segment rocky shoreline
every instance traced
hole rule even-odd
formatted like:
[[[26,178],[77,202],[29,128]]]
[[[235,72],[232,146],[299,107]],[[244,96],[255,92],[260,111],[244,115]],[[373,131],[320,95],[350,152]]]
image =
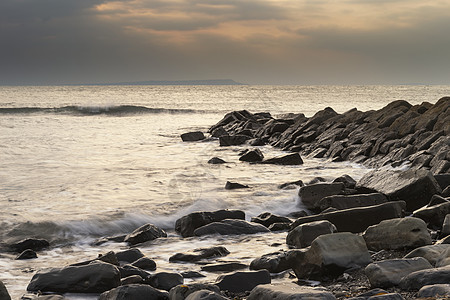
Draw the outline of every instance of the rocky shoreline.
[[[325,158],[334,161],[353,161],[375,169],[357,181],[346,175],[336,178],[332,182],[318,181],[305,184],[300,180],[281,186],[296,185],[299,190],[299,197],[308,211],[293,212],[287,216],[278,216],[268,212],[246,221],[245,212],[237,210],[203,211],[191,213],[177,220],[174,231],[185,239],[213,235],[243,235],[285,232],[288,250],[282,250],[254,258],[250,265],[237,262],[222,262],[218,259],[231,253],[223,246],[198,249],[185,253],[173,253],[169,261],[176,264],[194,263],[201,266],[201,272],[187,270],[183,273],[160,272],[155,262],[138,250],[141,245],[166,238],[168,233],[152,224],[146,224],[125,236],[106,237],[95,243],[127,243],[129,250],[103,253],[96,258],[66,266],[38,271],[32,278],[22,299],[66,299],[63,294],[70,293],[96,294],[102,300],[125,299],[332,299],[450,299],[450,97],[444,97],[435,104],[425,103],[413,106],[405,101],[396,101],[377,111],[362,112],[354,109],[340,115],[329,107],[308,118],[301,114],[291,114],[274,118],[268,113],[231,112],[209,130],[210,138],[201,132],[192,132],[181,135],[183,141],[190,142],[217,139],[221,147],[244,145],[250,147],[241,153],[240,161],[244,163],[258,163],[284,165],[303,165],[302,157]],[[52,247],[47,241],[31,238],[4,247],[3,251],[17,253],[16,259],[36,259],[40,251]],[[258,147],[267,144],[292,152],[280,157],[265,158]],[[215,282],[195,283],[195,279],[203,276],[202,272],[213,272],[220,274]],[[0,280],[0,300],[10,299],[7,288]],[[227,182],[225,189],[248,188],[245,184]],[[209,164],[227,163],[218,157],[210,159]],[[404,165],[408,167],[397,170],[392,168]],[[185,283],[186,278],[193,279],[193,283]]]

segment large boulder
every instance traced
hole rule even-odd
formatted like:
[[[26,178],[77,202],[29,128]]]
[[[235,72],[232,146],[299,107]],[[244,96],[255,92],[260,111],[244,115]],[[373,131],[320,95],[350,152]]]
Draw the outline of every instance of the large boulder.
[[[418,258],[402,259],[397,259],[385,260],[372,263],[368,265],[365,269],[365,273],[369,280],[372,287],[386,288],[398,285],[403,277],[413,272],[421,270],[434,268],[425,258],[419,257]]]
[[[332,300],[336,299],[334,295],[330,292],[320,288],[316,288],[305,286],[301,286],[294,283],[288,283],[268,284],[260,285],[254,288],[251,292],[247,299],[248,300],[288,300],[299,299],[322,300]]]
[[[128,243],[130,245],[134,245],[145,242],[149,241],[162,237],[167,237],[167,235],[165,231],[152,224],[145,224],[126,236],[124,241]]]
[[[340,182],[334,183],[318,183],[304,186],[300,188],[299,193],[300,198],[303,204],[309,209],[314,209],[318,208],[318,204],[320,200],[328,196],[342,194],[345,188],[344,183]]]
[[[249,222],[243,220],[231,219],[227,219],[220,222],[214,222],[198,228],[194,232],[194,236],[200,236],[213,234],[228,235],[253,234],[263,232],[271,232],[268,228],[260,224],[253,224]]]
[[[395,201],[393,202],[389,202],[382,204],[371,206],[341,210],[310,216],[300,217],[290,225],[292,229],[301,224],[322,220],[327,220],[334,224],[339,232],[350,232],[357,233],[365,231],[369,226],[377,224],[383,220],[403,217],[404,213],[405,201]]]
[[[426,205],[434,194],[439,194],[442,190],[430,171],[422,170],[416,170],[412,169],[405,171],[401,171],[383,170],[379,169],[370,172],[364,175],[357,183],[356,188],[365,192],[378,192],[386,195],[390,201],[402,200],[406,202],[406,210],[411,212]]]
[[[264,164],[268,164],[285,165],[299,165],[303,164],[303,161],[299,153],[294,153],[286,155],[285,155],[268,159],[265,160],[260,163]]]
[[[424,221],[420,219],[412,217],[385,220],[376,225],[371,226],[362,234],[365,240],[368,248],[371,250],[378,251],[384,249],[394,249],[415,248],[431,244],[432,240],[430,234]]]
[[[427,269],[414,272],[406,276],[400,281],[399,285],[401,289],[406,290],[418,290],[427,285],[441,284],[445,284],[450,282],[450,266],[447,266],[439,268]]]
[[[330,207],[335,208],[339,210],[360,207],[376,205],[388,202],[388,200],[386,196],[382,194],[378,193],[373,193],[369,194],[344,195],[338,195],[328,196],[321,199],[317,204],[320,210],[322,211]]]
[[[321,235],[326,234],[337,232],[337,228],[330,222],[326,220],[322,220],[303,224],[299,225],[289,232],[286,238],[286,244],[293,247],[298,248],[304,248],[310,246],[314,239]]]
[[[260,270],[258,271],[240,271],[219,276],[217,279],[215,284],[222,290],[228,291],[234,293],[240,293],[250,291],[257,286],[261,284],[266,284],[271,283],[271,279],[270,274],[267,270]]]
[[[205,259],[207,259],[216,257],[220,257],[228,255],[230,253],[225,247],[221,246],[215,246],[217,247],[203,248],[195,249],[190,253],[178,253],[170,257],[169,260],[171,262],[179,261],[188,262],[196,262]]]
[[[197,291],[204,290],[208,290],[216,293],[220,293],[220,290],[218,286],[212,284],[198,283],[192,283],[190,284],[185,284],[174,287],[169,291],[169,299],[172,300],[183,300],[191,294]]]
[[[247,150],[243,153],[239,159],[240,161],[251,162],[260,162],[263,160],[264,156],[260,150],[256,148],[257,149]]]
[[[295,250],[285,251],[281,250],[279,251],[267,254],[253,260],[250,264],[249,268],[252,270],[260,270],[265,269],[272,273],[277,273],[282,272],[286,270],[291,269],[292,266],[299,257],[303,257],[305,253],[305,250]]]
[[[245,220],[245,212],[238,210],[217,210],[219,211],[207,212],[197,212],[191,213],[177,220],[175,224],[175,231],[185,237],[194,236],[194,230],[198,228],[213,222],[221,221],[225,219],[238,219]]]
[[[311,245],[310,249],[306,251],[305,255],[296,260],[292,267],[298,279],[318,278],[319,280],[323,276],[335,276],[341,274],[347,269],[357,267],[364,267],[372,262],[371,257],[366,246],[364,239],[360,236],[347,232],[342,233],[337,233],[321,235],[315,239]]]
[[[145,300],[149,299],[160,300],[168,300],[169,296],[167,292],[156,289],[148,285],[144,284],[130,284],[128,285],[124,285],[110,290],[105,292],[100,295],[99,300],[127,300],[131,299],[136,300]]]
[[[82,266],[71,266],[63,268],[55,268],[39,271],[33,276],[27,288],[28,291],[55,292],[66,293],[70,292],[75,293],[101,293],[116,287],[120,285],[120,273],[117,267],[113,265],[105,263],[98,262]]]
[[[417,248],[413,250],[404,256],[404,258],[407,258],[422,257],[426,259],[430,262],[431,265],[435,266],[437,263],[442,257],[450,248],[450,244],[437,244],[433,245],[430,245]]]
[[[204,134],[200,131],[196,131],[194,132],[190,132],[182,134],[181,137],[182,141],[186,142],[191,141],[199,141],[205,139],[205,138]]]

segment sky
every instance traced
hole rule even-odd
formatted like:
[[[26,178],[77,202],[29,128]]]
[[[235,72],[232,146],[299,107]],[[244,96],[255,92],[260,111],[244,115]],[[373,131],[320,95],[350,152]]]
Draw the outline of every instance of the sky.
[[[249,84],[450,84],[450,0],[189,0],[0,0],[0,85],[69,84],[120,82],[152,80],[230,79]]]

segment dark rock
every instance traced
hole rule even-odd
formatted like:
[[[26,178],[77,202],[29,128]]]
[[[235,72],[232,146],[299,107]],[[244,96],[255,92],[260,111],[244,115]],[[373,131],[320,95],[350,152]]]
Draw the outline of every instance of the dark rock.
[[[423,287],[418,291],[417,296],[417,297],[421,298],[440,299],[446,299],[450,298],[450,284],[446,283],[448,284],[440,284],[428,285]]]
[[[231,219],[227,219],[219,222],[214,222],[198,228],[194,231],[194,235],[199,236],[213,234],[228,235],[251,234],[263,232],[269,232],[271,231],[261,224],[252,224],[246,221],[242,220]]]
[[[6,287],[2,281],[0,281],[0,299],[5,300],[11,300],[11,298],[8,292]]]
[[[244,154],[239,158],[240,161],[251,162],[259,162],[263,160],[264,156],[260,150],[258,149],[254,149],[252,150],[246,150]]]
[[[243,292],[250,291],[257,286],[261,284],[266,284],[271,283],[271,279],[270,274],[267,270],[261,270],[259,271],[241,271],[228,274],[224,275],[218,277],[215,284],[222,290],[223,290],[235,293],[239,293]]]
[[[401,281],[399,285],[402,290],[408,290],[406,291],[414,290],[418,290],[427,285],[441,284],[445,284],[450,282],[450,266],[432,269],[428,269],[414,272],[404,277]]]
[[[299,193],[300,198],[303,204],[309,209],[314,209],[318,207],[318,202],[325,197],[333,195],[337,195],[343,193],[345,187],[343,183],[339,182],[337,183],[318,183],[304,186],[300,188]]]
[[[280,216],[274,215],[268,212],[266,212],[261,214],[256,217],[251,217],[251,222],[253,222],[261,224],[267,227],[275,223],[290,223],[292,222],[289,218]]]
[[[29,249],[25,250],[16,257],[16,260],[20,260],[33,259],[38,257],[35,251],[31,250],[32,249]]]
[[[303,217],[308,216],[308,213],[306,211],[302,210],[300,211],[296,211],[289,214],[288,216],[294,218],[299,218]]]
[[[221,126],[215,129],[216,130],[211,131],[211,136],[214,137],[219,138],[219,137],[224,135],[228,135],[227,131]]]
[[[137,275],[145,279],[146,278],[151,274],[147,272],[146,271],[134,266],[130,265],[123,265],[125,266],[119,267],[119,269],[121,278],[129,277],[130,276]]]
[[[139,284],[141,284],[145,281],[144,280],[141,276],[137,275],[132,275],[121,279],[121,285]]]
[[[333,180],[333,183],[340,182],[344,183],[345,188],[349,188],[351,189],[355,188],[356,184],[356,181],[350,176],[345,174]]]
[[[405,201],[407,211],[413,211],[427,204],[434,194],[439,194],[441,190],[438,184],[431,173],[431,172],[424,170],[391,171],[389,170],[375,170],[364,175],[357,183],[356,188],[363,191],[371,192],[375,191],[386,195],[390,201],[401,200]]]
[[[334,195],[325,197],[320,200],[317,205],[321,211],[331,207],[335,208],[339,210],[360,207],[376,205],[388,202],[388,200],[386,196],[382,194],[378,193],[374,193],[370,194],[366,194],[346,195]]]
[[[272,158],[265,160],[260,163],[264,164],[268,164],[285,165],[299,165],[303,164],[303,160],[302,159],[298,153],[294,153],[286,155]]]
[[[134,245],[145,242],[149,241],[162,237],[167,237],[167,235],[165,231],[152,224],[146,224],[138,228],[128,235],[126,237],[124,241],[128,243],[130,245]]]
[[[279,251],[267,254],[253,260],[251,263],[249,268],[252,270],[260,270],[264,269],[269,271],[271,273],[279,273],[284,271],[290,269],[297,259],[297,256],[301,256],[305,254],[303,250],[291,250],[289,251]]]
[[[449,186],[443,190],[442,195],[444,197],[449,198],[450,196],[450,186]]]
[[[121,262],[132,263],[143,257],[144,257],[144,255],[140,250],[136,248],[131,248],[133,249],[130,249],[122,251],[115,253],[116,256],[118,261]]]
[[[156,265],[155,261],[149,258],[145,257],[142,257],[132,263],[132,266],[142,269],[147,270],[156,270]]]
[[[118,266],[119,264],[119,262],[114,252],[112,251],[107,252],[109,253],[103,254],[99,254],[97,258],[95,259],[90,260],[76,263],[69,265],[72,266],[80,266],[89,264],[93,262],[97,262],[99,261],[109,263]]]
[[[168,293],[164,291],[161,291],[152,287],[148,285],[142,284],[129,284],[131,285],[126,285],[115,288],[109,291],[105,292],[100,295],[99,300],[127,300],[131,299],[136,300],[146,300],[150,299],[155,300],[168,300],[169,298]]]
[[[229,299],[219,294],[209,290],[199,290],[201,291],[196,291],[192,293],[188,296],[187,295],[186,300],[225,300]]]
[[[291,223],[273,223],[267,228],[271,231],[288,231],[290,228]]]
[[[172,300],[183,300],[191,294],[197,291],[204,290],[208,290],[216,293],[220,293],[220,290],[218,286],[212,284],[196,283],[190,283],[192,284],[187,284],[179,285],[173,288],[169,291],[169,299]]]
[[[195,131],[197,132],[191,132],[185,133],[181,135],[181,139],[185,142],[192,141],[199,141],[205,139],[205,137],[203,133],[199,131]]]
[[[328,213],[324,213],[317,215],[302,217],[299,218],[290,225],[292,229],[301,224],[322,220],[327,220],[336,226],[339,232],[350,232],[357,233],[365,231],[369,226],[377,224],[383,220],[403,217],[404,213],[405,201],[394,201],[372,206],[348,209]]]
[[[94,242],[95,247],[96,246],[99,246],[109,242],[115,242],[119,243],[124,242],[126,235],[118,235],[120,236],[105,237],[101,238]]]
[[[29,238],[31,239],[26,239],[16,243],[12,244],[9,246],[11,250],[20,253],[28,249],[34,250],[35,251],[39,251],[47,248],[50,246],[49,242],[43,239],[35,239]]]
[[[373,296],[368,298],[368,300],[404,300],[404,299],[401,294],[397,293],[385,293],[387,294],[375,295]]]
[[[31,294],[26,294],[21,297],[20,300],[64,300],[68,299],[61,295],[54,294],[46,295],[33,294],[35,293]],[[0,299],[2,299],[1,297]]]
[[[260,285],[254,288],[251,292],[247,299],[248,300],[271,300],[275,299],[279,300],[300,299],[311,299],[332,300],[336,299],[334,295],[330,292],[322,288],[316,288],[305,286],[301,286],[294,283],[278,283],[276,284],[268,284]]]
[[[226,263],[221,263],[209,264],[201,267],[202,272],[203,271],[210,272],[229,272],[244,269],[248,267],[247,265],[241,263],[233,262],[230,262]]]
[[[225,187],[226,190],[231,190],[238,189],[249,188],[249,186],[247,185],[245,185],[238,183],[227,181]]]
[[[293,247],[298,248],[304,248],[310,246],[314,239],[321,235],[333,233],[337,231],[336,227],[330,222],[326,220],[322,220],[303,224],[299,225],[289,232],[286,238],[286,244]]]
[[[180,273],[183,277],[184,278],[201,278],[206,277],[206,276],[198,272],[194,271],[185,271]]]
[[[208,212],[195,212],[182,217],[176,221],[175,226],[175,231],[185,237],[194,236],[194,230],[198,228],[213,222],[217,222],[226,219],[238,219],[245,220],[245,212],[238,210],[218,210],[220,211]]]
[[[445,173],[447,174],[438,174],[434,175],[434,177],[438,183],[442,190],[443,190],[449,186],[450,186],[450,173]]]
[[[304,184],[302,180],[298,180],[296,181],[285,183],[284,183],[278,186],[279,189],[283,189],[287,188],[291,186],[297,186],[301,187],[305,185]]]
[[[349,298],[349,300],[365,300],[370,299],[370,297],[378,295],[388,294],[388,292],[387,291],[380,288],[375,288],[361,294],[354,298]]]
[[[199,261],[203,259],[207,259],[216,257],[220,257],[228,255],[230,253],[225,247],[221,246],[215,246],[217,247],[205,248],[196,249],[191,253],[178,253],[170,257],[169,260],[171,262],[179,261],[190,262],[194,262]]]
[[[426,259],[430,262],[431,265],[435,266],[440,258],[442,257],[442,255],[446,253],[450,248],[450,244],[434,244],[436,245],[432,245],[420,247],[413,250],[403,257],[406,258],[422,257]]]
[[[223,164],[227,162],[222,159],[217,157],[214,157],[209,160],[208,161],[209,164]]]
[[[250,137],[246,135],[235,135],[231,136],[227,135],[223,135],[219,137],[219,140],[220,146],[230,146],[241,145],[251,138],[252,137]]]
[[[450,213],[450,202],[441,197],[441,199],[445,201],[442,203],[429,206],[428,205],[413,212],[413,216],[421,219],[428,224],[429,228],[439,229],[442,225],[446,215]],[[435,198],[437,197],[432,197]]]
[[[146,282],[155,288],[164,290],[168,291],[172,288],[176,286],[184,283],[184,279],[182,275],[178,273],[160,272],[153,275],[146,279]]]
[[[56,268],[39,271],[33,277],[27,288],[28,291],[54,292],[69,293],[67,292],[78,293],[101,293],[116,287],[120,284],[120,272],[114,265],[98,262],[100,263],[94,263],[84,266],[71,266],[63,268]]]
[[[443,237],[450,235],[450,214],[447,214],[444,219],[440,236]]]

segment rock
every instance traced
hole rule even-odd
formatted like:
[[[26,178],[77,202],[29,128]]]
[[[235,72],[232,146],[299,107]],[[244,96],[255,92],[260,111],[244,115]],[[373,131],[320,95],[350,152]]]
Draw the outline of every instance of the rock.
[[[131,299],[136,300],[145,300],[149,299],[160,300],[168,300],[169,298],[168,293],[164,291],[161,291],[152,287],[148,285],[142,284],[129,284],[131,285],[126,285],[115,288],[109,291],[105,292],[100,295],[99,300],[127,300]]]
[[[125,277],[121,279],[121,285],[138,284],[140,284],[144,282],[144,280],[141,276],[137,275],[130,275],[132,276]]]
[[[449,186],[443,190],[442,195],[444,197],[449,198],[450,196],[450,186]]]
[[[64,300],[68,299],[61,295],[53,294],[48,295],[30,294],[25,294],[19,299],[22,300]],[[2,299],[1,297],[0,299]]]
[[[249,267],[252,270],[260,270],[264,269],[269,271],[271,273],[279,273],[289,269],[291,269],[291,267],[298,258],[298,256],[304,256],[304,250],[296,250],[284,251],[279,251],[267,254],[253,260]]]
[[[192,284],[180,285],[179,285],[173,288],[169,291],[169,299],[172,300],[183,300],[191,294],[197,291],[204,290],[208,290],[216,293],[220,293],[220,290],[218,286],[212,284],[196,283],[190,283]]]
[[[278,186],[279,190],[280,189],[295,188],[295,186],[299,186],[300,187],[304,186],[304,184],[302,180],[298,180],[296,181],[284,183]]]
[[[426,222],[430,228],[439,229],[443,224],[446,215],[450,213],[450,202],[442,198],[445,202],[429,206],[428,205],[417,210],[413,213],[413,217],[419,218]],[[435,199],[439,197],[433,197]]]
[[[230,262],[226,263],[219,263],[209,264],[201,267],[202,272],[203,271],[210,272],[229,272],[244,269],[248,267],[247,265],[241,263],[233,262]]]
[[[449,186],[450,186],[450,173],[445,173],[447,174],[438,174],[434,175],[434,177],[438,183],[442,190],[443,190]]]
[[[253,234],[263,232],[269,232],[271,231],[261,224],[252,224],[248,222],[243,220],[231,219],[227,219],[220,222],[214,222],[198,228],[194,232],[194,236],[200,236],[213,234],[228,235]]]
[[[206,290],[202,290],[191,293],[187,298],[186,296],[186,300],[226,300],[229,298],[226,298],[219,294],[212,291]]]
[[[182,275],[178,273],[161,272],[154,274],[145,280],[147,281],[146,282],[155,288],[164,290],[168,291],[172,288],[176,286],[184,283],[184,279]]]
[[[109,242],[117,242],[119,243],[124,242],[126,235],[118,235],[120,236],[104,237],[99,239],[93,243],[93,245],[98,246],[102,245]]]
[[[366,299],[371,300],[404,300],[404,299],[400,294],[396,293],[385,293],[387,294],[375,295],[368,298]]]
[[[183,277],[184,278],[201,278],[206,277],[206,276],[198,272],[194,271],[185,271],[180,273]]]
[[[203,133],[199,131],[194,131],[196,132],[190,132],[182,134],[181,137],[182,141],[186,142],[193,141],[199,141],[205,139],[205,137]]]
[[[437,245],[432,245],[420,247],[413,250],[403,257],[406,258],[423,257],[429,261],[431,265],[435,266],[438,261],[447,250],[450,249],[450,244],[441,244]]]
[[[216,257],[220,257],[228,255],[230,253],[225,247],[221,246],[215,246],[217,247],[195,249],[192,253],[178,253],[170,257],[169,260],[171,262],[179,261],[190,262],[194,262],[199,261],[203,259],[207,259]]]
[[[38,257],[35,251],[31,250],[32,249],[29,249],[25,250],[16,257],[16,260],[20,260],[33,259]]]
[[[299,225],[289,232],[286,238],[286,244],[293,247],[298,248],[304,248],[310,246],[314,239],[321,235],[326,234],[337,232],[337,228],[330,222],[326,220],[322,220],[303,224]]]
[[[312,242],[310,249],[306,251],[304,257],[299,257],[292,267],[298,279],[319,278],[323,276],[334,276],[342,274],[347,269],[357,267],[364,267],[372,262],[371,258],[366,246],[364,239],[360,236],[346,232],[341,233],[337,233],[321,235]]]
[[[306,299],[317,300],[336,299],[334,295],[330,292],[320,288],[316,288],[305,286],[300,286],[294,283],[288,283],[266,284],[255,287],[251,292],[247,299],[248,300],[274,300],[272,299],[281,300]]]
[[[144,257],[144,255],[140,250],[136,248],[132,248],[124,251],[122,251],[115,253],[116,256],[118,261],[121,262],[132,263],[143,257]]]
[[[222,159],[217,157],[214,157],[209,160],[208,161],[209,164],[223,164],[227,162]]]
[[[247,149],[244,153],[239,159],[240,161],[251,162],[259,162],[263,160],[264,156],[260,150],[256,148],[256,149],[251,150]]]
[[[435,284],[433,285],[428,285],[424,286],[418,291],[417,296],[419,298],[444,299],[450,298],[450,284]]]
[[[246,135],[235,135],[231,136],[227,135],[223,135],[219,137],[219,140],[220,146],[230,146],[241,145],[251,138],[252,137],[250,137]]]
[[[322,211],[330,207],[335,208],[339,210],[360,207],[376,205],[388,202],[388,200],[386,196],[382,194],[378,193],[373,193],[371,194],[367,194],[345,195],[334,195],[325,197],[320,200],[317,204],[318,208]]]
[[[394,202],[389,202],[382,204],[372,206],[348,209],[316,215],[303,217],[299,218],[291,224],[291,229],[301,224],[322,220],[327,220],[336,226],[339,232],[350,232],[357,233],[362,232],[368,228],[369,226],[377,224],[386,219],[400,218],[404,214],[403,210],[405,206],[405,201],[396,201]]]
[[[239,293],[243,292],[250,291],[257,286],[261,284],[266,284],[271,283],[271,279],[270,274],[267,270],[260,270],[258,271],[240,271],[228,274],[222,275],[218,277],[215,284],[222,290],[228,291],[234,293]]]
[[[33,276],[27,288],[28,291],[54,292],[69,293],[101,293],[116,287],[120,285],[120,272],[114,265],[98,262],[83,266],[71,266],[63,268],[55,268],[39,271]]]
[[[413,211],[427,204],[434,194],[438,194],[442,191],[434,178],[431,172],[424,170],[415,170],[411,169],[406,171],[376,170],[370,172],[364,175],[357,183],[356,188],[364,192],[378,192],[386,195],[390,201],[401,200],[405,201],[407,211]]]
[[[294,154],[290,154],[282,156],[272,158],[265,160],[260,163],[264,164],[268,164],[285,165],[299,165],[303,164],[303,161],[299,153],[292,153]]]
[[[431,264],[425,259],[421,257],[416,258],[404,259],[397,259],[385,260],[372,263],[368,265],[365,269],[365,273],[369,280],[372,287],[386,288],[398,285],[403,277],[413,272],[421,270],[433,268]]]
[[[450,214],[446,214],[446,215],[443,222],[441,233],[441,237],[444,237],[450,235]]]
[[[380,288],[376,288],[374,289],[373,289],[358,295],[358,296],[353,298],[349,298],[349,300],[364,300],[371,299],[371,297],[379,295],[389,294],[388,293],[387,291]]]
[[[251,222],[253,222],[261,224],[265,226],[266,227],[271,227],[269,226],[275,223],[290,223],[292,222],[289,218],[280,216],[274,215],[268,212],[266,212],[261,214],[256,217],[251,217]]]
[[[288,231],[290,228],[290,224],[292,223],[273,223],[268,227],[270,231]]]
[[[132,266],[142,269],[147,270],[156,270],[156,265],[155,261],[149,258],[145,257],[142,257],[132,263]]]
[[[18,253],[22,253],[24,251],[28,249],[30,249],[34,251],[39,251],[47,248],[50,246],[49,242],[43,239],[37,239],[29,238],[31,239],[26,239],[16,243],[12,244],[9,246],[11,250]]]
[[[144,279],[151,275],[147,272],[146,271],[134,266],[130,265],[125,265],[121,267],[119,267],[121,278],[130,277],[128,276],[138,275]]]
[[[427,285],[442,284],[447,284],[450,280],[450,266],[432,269],[428,269],[414,272],[406,276],[401,280],[399,285],[402,290],[408,290],[406,291],[414,290],[418,290]]]
[[[345,188],[354,189],[356,185],[356,181],[350,176],[345,174],[333,180],[333,183],[340,182],[344,183]]]
[[[152,224],[146,224],[138,228],[131,233],[127,235],[124,241],[128,243],[130,245],[134,245],[145,242],[149,241],[162,237],[167,237],[167,235],[165,231]]]
[[[11,300],[11,298],[8,292],[6,287],[2,281],[0,281],[0,299],[5,300]]]
[[[249,186],[247,185],[245,185],[238,183],[227,181],[225,187],[226,190],[231,190],[238,189],[249,188]]]
[[[336,183],[318,183],[304,186],[300,188],[299,193],[300,198],[302,203],[309,209],[314,209],[318,208],[318,202],[325,197],[329,196],[334,195],[342,194],[344,190],[345,186],[343,183],[340,182]]]
[[[379,224],[370,226],[363,234],[365,240],[368,248],[371,250],[378,251],[384,249],[393,249],[391,250],[410,248],[415,248],[431,244],[431,237],[423,220],[412,217],[407,217],[405,218],[400,218],[381,221]]]
[[[213,222],[217,222],[226,219],[238,219],[245,220],[245,212],[238,210],[218,210],[220,211],[208,212],[195,212],[182,217],[176,221],[175,226],[175,231],[185,237],[194,236],[194,230],[198,228]]]

